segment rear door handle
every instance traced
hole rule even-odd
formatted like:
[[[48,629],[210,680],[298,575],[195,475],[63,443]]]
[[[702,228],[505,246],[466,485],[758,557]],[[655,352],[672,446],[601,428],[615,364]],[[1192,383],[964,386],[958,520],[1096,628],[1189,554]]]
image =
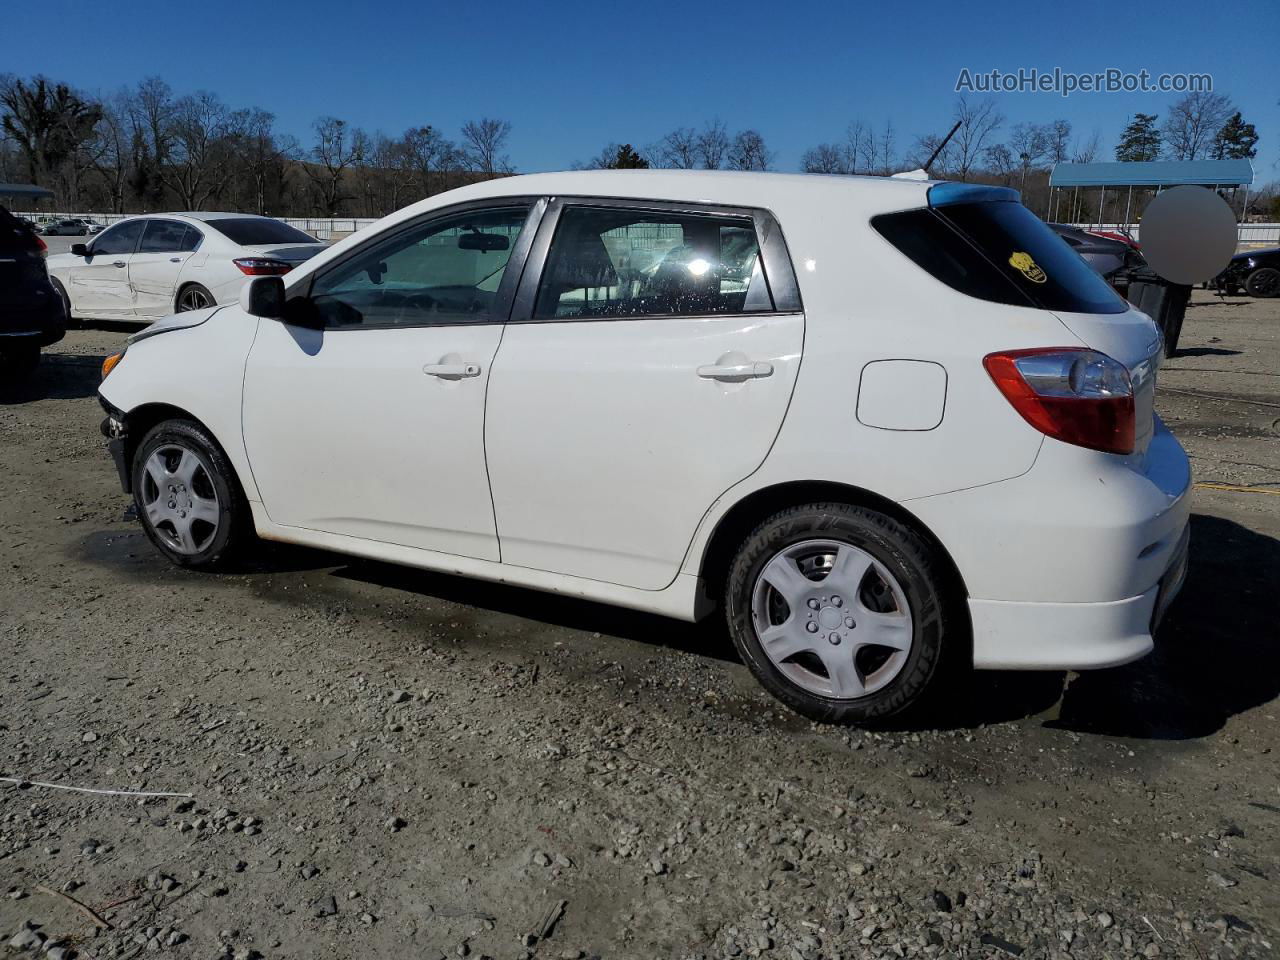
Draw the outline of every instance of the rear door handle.
[[[698,376],[702,378],[723,381],[743,381],[748,379],[768,377],[773,374],[773,364],[766,362],[740,362],[742,363],[712,364],[699,366],[696,371]]]
[[[423,372],[430,376],[448,380],[457,380],[479,376],[482,367],[477,363],[467,362],[442,362],[424,365]]]

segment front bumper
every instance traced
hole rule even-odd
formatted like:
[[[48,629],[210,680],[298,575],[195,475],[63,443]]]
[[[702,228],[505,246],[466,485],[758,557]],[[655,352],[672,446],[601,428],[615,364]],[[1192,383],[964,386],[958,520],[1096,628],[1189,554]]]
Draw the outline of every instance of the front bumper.
[[[127,459],[127,429],[123,412],[115,409],[99,394],[99,401],[107,415],[100,424],[100,430],[107,439],[107,448],[116,468],[123,492],[127,494],[131,493],[131,477]]]

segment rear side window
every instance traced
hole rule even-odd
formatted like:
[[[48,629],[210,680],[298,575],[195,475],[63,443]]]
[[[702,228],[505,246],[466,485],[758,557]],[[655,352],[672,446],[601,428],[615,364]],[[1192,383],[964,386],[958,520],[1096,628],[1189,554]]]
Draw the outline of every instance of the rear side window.
[[[538,292],[535,317],[539,319],[627,318],[645,316],[691,316],[772,311],[774,307],[763,271],[754,223],[750,218],[570,206],[561,214]]]
[[[872,225],[895,246],[934,277],[965,294],[993,302],[1032,306],[1055,311],[1103,314],[1126,312],[1128,305],[1062,239],[1019,202],[975,202],[873,217]]]
[[[180,222],[165,220],[149,220],[137,252],[146,253],[180,252],[187,249],[184,242],[188,227]]]
[[[286,243],[313,244],[320,242],[313,237],[283,222],[267,218],[246,218],[213,219],[206,221],[207,226],[226,236],[235,243],[241,245],[284,244]]]

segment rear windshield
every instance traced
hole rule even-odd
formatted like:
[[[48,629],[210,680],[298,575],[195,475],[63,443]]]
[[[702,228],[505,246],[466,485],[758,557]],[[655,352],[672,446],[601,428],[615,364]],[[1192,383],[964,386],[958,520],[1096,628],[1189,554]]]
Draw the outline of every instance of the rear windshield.
[[[280,221],[264,218],[230,218],[205,221],[207,226],[223,234],[237,244],[246,245],[297,243],[313,244],[319,242],[314,237]]]
[[[989,301],[1066,312],[1091,313],[1123,313],[1129,306],[1066,243],[1019,202],[989,201],[954,204],[879,216],[872,219],[872,225],[899,250],[940,281],[965,294]]]

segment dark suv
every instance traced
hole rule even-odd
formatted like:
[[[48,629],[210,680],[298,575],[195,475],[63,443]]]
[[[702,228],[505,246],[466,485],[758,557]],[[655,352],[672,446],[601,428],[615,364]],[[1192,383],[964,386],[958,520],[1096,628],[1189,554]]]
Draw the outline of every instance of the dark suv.
[[[51,285],[45,265],[46,245],[30,226],[0,205],[0,392],[28,376],[38,363],[40,348],[61,340],[66,332],[66,317],[62,301]]]

